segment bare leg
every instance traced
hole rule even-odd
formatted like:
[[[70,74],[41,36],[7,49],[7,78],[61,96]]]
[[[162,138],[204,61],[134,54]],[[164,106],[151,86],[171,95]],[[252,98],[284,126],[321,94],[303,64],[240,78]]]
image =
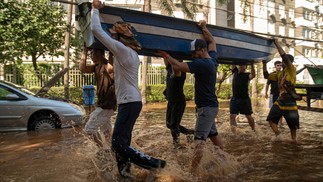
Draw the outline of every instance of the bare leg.
[[[277,124],[271,121],[269,121],[270,126],[274,132],[277,137],[280,133],[278,129]]]
[[[236,126],[237,128],[236,117],[238,115],[234,114],[230,114],[230,121],[231,131],[234,133],[236,133]]]
[[[250,126],[251,127],[254,132],[255,130],[255,125],[254,118],[250,115],[246,115],[246,117]]]
[[[281,117],[279,121],[279,126],[282,127],[283,123],[282,124],[283,117]]]
[[[223,146],[221,137],[218,135],[216,136],[209,137],[210,139],[213,143],[213,144],[219,146],[223,151]]]
[[[194,154],[192,162],[191,170],[192,172],[195,171],[199,164],[203,156],[203,153],[205,142],[204,140],[195,140],[195,145]]]
[[[291,136],[292,140],[296,142],[296,129],[291,129],[290,132],[291,132]]]

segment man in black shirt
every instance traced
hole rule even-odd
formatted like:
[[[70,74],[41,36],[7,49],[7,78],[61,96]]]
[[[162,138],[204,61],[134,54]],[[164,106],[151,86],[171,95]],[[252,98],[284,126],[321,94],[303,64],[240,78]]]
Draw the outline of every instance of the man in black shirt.
[[[252,108],[251,101],[249,95],[249,81],[253,79],[255,76],[255,71],[253,63],[251,66],[251,73],[246,72],[247,66],[248,65],[239,65],[239,70],[234,64],[232,67],[233,78],[232,83],[232,90],[233,94],[230,101],[230,123],[232,132],[235,133],[237,125],[236,121],[236,117],[240,112],[240,114],[244,114],[248,120],[248,122],[253,131],[255,131],[255,123],[253,117],[250,115],[254,112],[252,112]]]
[[[179,137],[180,133],[186,134],[194,134],[194,130],[185,128],[185,127],[180,125],[181,120],[186,106],[186,101],[183,88],[186,77],[186,73],[185,72],[177,71],[175,72],[172,68],[171,64],[169,64],[167,60],[163,61],[165,62],[167,73],[166,86],[165,95],[168,102],[167,104],[166,121],[166,126],[171,130],[171,134],[173,138],[173,144],[177,145],[178,143],[179,145]]]

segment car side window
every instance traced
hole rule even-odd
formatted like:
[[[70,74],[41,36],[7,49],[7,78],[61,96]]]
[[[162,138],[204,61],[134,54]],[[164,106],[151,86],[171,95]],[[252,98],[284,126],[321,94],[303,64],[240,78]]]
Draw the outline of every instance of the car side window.
[[[0,100],[7,100],[7,95],[12,94],[16,95],[16,94],[2,87],[0,87]]]

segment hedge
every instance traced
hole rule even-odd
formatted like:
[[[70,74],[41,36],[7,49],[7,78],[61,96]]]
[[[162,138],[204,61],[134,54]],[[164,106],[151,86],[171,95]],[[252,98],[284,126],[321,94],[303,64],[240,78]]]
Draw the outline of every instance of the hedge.
[[[165,89],[166,85],[149,85],[147,88],[147,102],[165,102],[166,100],[164,94],[163,96],[163,92]],[[83,88],[77,87],[70,87],[70,100],[72,100],[78,103],[82,104],[84,103]],[[227,84],[222,84],[220,93],[218,94],[218,98],[221,99],[229,99],[231,96],[231,83]],[[192,84],[185,84],[184,87],[184,92],[187,101],[193,101],[194,99],[194,85]],[[49,90],[48,95],[55,97],[64,98],[64,87],[53,87]],[[264,84],[257,84],[257,93],[260,93],[264,86]],[[40,88],[34,87],[29,90],[31,90],[36,93]],[[250,89],[251,91],[251,86]]]

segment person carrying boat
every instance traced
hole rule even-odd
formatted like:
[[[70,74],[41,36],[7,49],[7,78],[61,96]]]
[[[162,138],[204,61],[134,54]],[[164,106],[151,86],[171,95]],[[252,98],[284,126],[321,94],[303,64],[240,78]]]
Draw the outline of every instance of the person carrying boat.
[[[252,130],[255,131],[255,124],[254,119],[252,116],[253,110],[252,112],[252,107],[251,100],[249,94],[249,83],[255,76],[255,69],[253,64],[251,64],[251,73],[246,73],[247,65],[239,65],[239,69],[234,65],[232,65],[233,80],[232,81],[232,96],[230,100],[230,123],[232,132],[235,133],[236,131],[237,125],[236,118],[239,113],[245,115]]]
[[[280,73],[282,69],[282,62],[280,61],[274,61],[275,71],[268,73],[267,68],[267,61],[263,61],[263,74],[265,79],[267,79],[267,83],[265,89],[265,97],[267,100],[268,96],[268,94],[269,84],[271,88],[270,91],[269,104],[269,108],[271,108],[273,104],[277,99],[279,96],[279,91],[278,87],[277,74],[281,74]],[[280,124],[281,126],[282,124],[282,116],[279,122]]]
[[[186,73],[184,72],[178,71],[174,71],[171,65],[171,63],[170,65],[166,59],[164,60],[166,67],[167,72],[166,81],[166,88],[164,92],[164,96],[165,95],[168,102],[167,101],[166,118],[166,126],[171,130],[171,134],[173,138],[173,143],[176,147],[178,145],[180,141],[179,137],[181,132],[182,133],[186,135],[190,134],[194,134],[194,130],[190,129],[188,129],[184,126],[180,125],[182,117],[184,113],[186,105],[186,99],[185,97],[183,88],[186,77]]]
[[[266,82],[265,93],[265,98],[268,98],[268,94],[269,86],[271,87],[270,92],[270,97],[269,108],[271,108],[273,104],[277,99],[279,95],[278,84],[278,82],[275,75],[280,73],[279,72],[282,70],[282,62],[280,61],[275,61],[274,63],[275,71],[268,73],[267,68],[267,62],[265,61],[263,61],[263,72],[264,78],[268,79],[267,84]]]
[[[130,170],[131,162],[145,169],[164,168],[166,164],[166,161],[149,156],[138,150],[130,146],[131,142],[132,132],[135,123],[142,109],[142,104],[141,95],[138,86],[138,73],[140,62],[139,57],[136,51],[141,47],[133,42],[124,41],[123,37],[124,35],[119,34],[115,36],[116,40],[107,34],[101,27],[99,15],[99,9],[103,7],[102,3],[97,0],[92,1],[91,22],[91,28],[94,35],[107,49],[112,52],[115,58],[114,61],[114,68],[115,86],[118,108],[118,112],[112,136],[112,148],[115,152],[119,174],[123,177],[131,177]],[[127,24],[121,24],[121,28],[127,28]],[[118,28],[114,30],[118,30]]]
[[[293,65],[294,58],[292,55],[286,54],[280,45],[277,39],[274,39],[274,42],[279,53],[282,59],[283,71],[279,74],[276,75],[278,81],[279,91],[279,95],[278,99],[274,103],[274,104],[271,108],[266,120],[269,121],[270,126],[274,132],[276,136],[280,136],[280,132],[277,126],[279,119],[283,116],[287,123],[291,133],[291,139],[296,142],[296,130],[299,129],[299,120],[298,107],[296,101],[300,99],[300,96],[296,94],[295,88],[296,80],[296,69]]]
[[[167,52],[163,51],[159,51],[159,54],[163,56],[173,67],[174,71],[178,71],[194,73],[195,77],[195,102],[197,109],[197,116],[194,137],[195,145],[195,149],[192,164],[192,170],[196,169],[199,164],[201,160],[203,155],[203,151],[206,143],[206,139],[209,138],[216,145],[223,149],[222,141],[216,127],[215,119],[217,115],[218,111],[218,100],[215,91],[215,86],[217,75],[218,62],[217,55],[216,43],[212,35],[207,28],[205,21],[199,21],[198,25],[202,31],[204,39],[196,39],[191,42],[191,50],[193,61],[191,62],[180,62],[170,56]]]
[[[104,56],[105,51],[100,49],[92,49],[90,57],[95,65],[87,65],[86,62],[87,58],[88,48],[84,47],[81,58],[79,68],[82,73],[94,73],[96,78],[97,86],[97,96],[98,100],[96,109],[91,113],[89,119],[84,127],[84,131],[95,141],[98,146],[103,147],[103,141],[104,140],[100,139],[99,130],[102,131],[106,139],[110,139],[112,131],[111,118],[115,111],[117,106],[116,101],[115,90],[113,76],[113,62],[111,56],[108,61]]]

